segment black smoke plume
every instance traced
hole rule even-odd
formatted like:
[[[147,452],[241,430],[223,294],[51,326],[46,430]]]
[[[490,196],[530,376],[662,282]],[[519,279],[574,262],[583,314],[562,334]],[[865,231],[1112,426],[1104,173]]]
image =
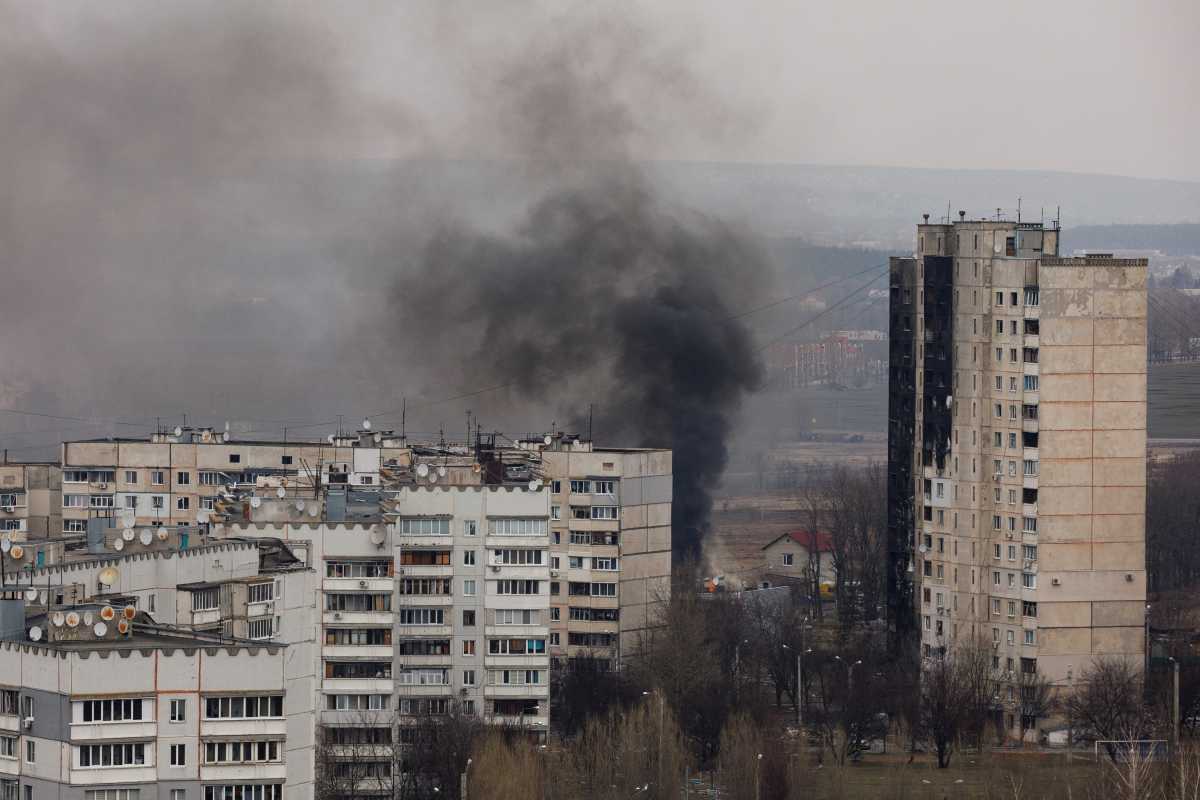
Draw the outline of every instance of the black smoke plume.
[[[530,398],[563,409],[579,431],[590,404],[595,409],[595,440],[608,445],[672,448],[674,477],[673,548],[678,555],[699,555],[701,537],[708,526],[712,493],[725,467],[731,422],[744,395],[758,385],[761,369],[756,348],[736,313],[761,292],[767,272],[762,254],[738,231],[714,219],[663,209],[633,169],[616,167],[550,193],[510,232],[500,235],[446,226],[433,237],[397,295],[404,321],[442,331],[436,358],[461,364],[462,378],[477,381],[480,386],[505,385],[510,399]]]

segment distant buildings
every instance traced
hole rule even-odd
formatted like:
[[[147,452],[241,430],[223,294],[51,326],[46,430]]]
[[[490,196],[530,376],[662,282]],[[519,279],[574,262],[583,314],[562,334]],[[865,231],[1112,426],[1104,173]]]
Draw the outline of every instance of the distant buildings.
[[[1098,656],[1125,657],[1140,664],[1144,652],[1146,425],[1146,261],[1095,254],[1076,259],[1058,257],[1058,229],[1035,223],[968,220],[962,215],[954,223],[918,225],[916,256],[891,260],[889,452],[890,615],[901,636],[928,656],[972,640],[991,648],[1006,727],[1019,723],[1018,685],[1023,674],[1039,674],[1065,686]]]
[[[404,745],[406,726],[453,710],[544,736],[552,716],[551,670],[565,659],[589,654],[613,665],[636,647],[657,606],[667,599],[670,575],[671,453],[663,450],[605,449],[563,434],[499,445],[493,435],[479,435],[472,445],[414,444],[389,432],[368,431],[330,437],[326,442],[237,441],[209,428],[160,432],[148,438],[64,442],[61,465],[0,465],[0,485],[11,475],[13,517],[3,567],[10,583],[41,588],[32,612],[95,614],[100,603],[136,610],[135,631],[162,630],[163,642],[186,634],[259,652],[286,645],[287,659],[273,692],[282,692],[290,737],[267,751],[268,764],[242,767],[258,790],[224,795],[224,772],[205,769],[200,755],[212,743],[232,740],[203,726],[188,741],[166,742],[167,754],[145,755],[172,727],[146,727],[139,772],[105,763],[58,775],[71,787],[103,784],[120,793],[95,797],[139,798],[177,776],[185,797],[312,797],[313,761],[322,741],[333,742],[336,758],[363,765],[379,791],[393,758],[374,745]],[[157,703],[155,685],[131,678],[115,695]],[[97,649],[129,650],[134,639],[71,645],[81,653]],[[172,757],[171,744],[186,745],[186,766],[161,773]],[[29,642],[34,615],[4,637]],[[272,763],[287,780],[275,787]]]

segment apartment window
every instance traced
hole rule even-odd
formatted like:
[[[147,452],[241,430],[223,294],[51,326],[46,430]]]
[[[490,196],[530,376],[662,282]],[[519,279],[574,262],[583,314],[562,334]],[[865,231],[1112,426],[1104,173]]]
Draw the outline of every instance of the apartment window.
[[[1039,387],[1039,375],[1026,375],[1022,377],[1024,381],[1023,387],[1025,391],[1038,391]]]
[[[343,578],[385,578],[392,575],[392,560],[357,560],[355,561],[326,561],[326,577]]]
[[[247,718],[283,718],[283,695],[254,695],[252,696],[216,697],[205,697],[205,719]]]
[[[125,482],[128,484],[136,484],[138,481],[138,475],[137,471],[131,470],[125,470]]]
[[[390,705],[390,696],[378,694],[340,694],[336,695],[327,695],[327,710],[386,710]],[[225,800],[219,797],[215,800]]]
[[[325,645],[350,645],[371,646],[392,645],[391,628],[327,628],[325,632]],[[419,655],[430,654],[445,654],[449,652],[449,647],[447,642],[445,647],[435,653],[406,653]],[[425,643],[430,640],[417,640]]]
[[[1036,574],[1034,573],[1024,572],[1026,573],[1022,573],[1022,587],[1028,589],[1036,589]]]
[[[577,493],[584,494],[591,493],[591,482],[587,480],[570,480],[570,491],[573,493]]]
[[[472,519],[473,520],[464,520],[464,535],[469,536],[477,536],[477,521]]]
[[[1007,556],[1009,561],[1016,561],[1016,545],[1008,545],[1007,550]]]
[[[997,560],[1001,559],[1001,545],[995,542],[993,545],[994,552],[993,553],[993,558]]]
[[[1006,636],[1007,644],[1011,646],[1011,645],[1015,644],[1015,635],[1014,631],[1010,629],[1006,631]]]
[[[465,627],[474,627],[476,623],[476,614],[474,610],[463,610],[462,615],[462,625]]]
[[[1009,572],[1007,575],[1007,584],[1009,588],[1013,588],[1015,585],[1015,577],[1014,573]]]
[[[199,484],[205,486],[221,486],[224,482],[224,477],[221,473],[213,471],[200,471],[198,474]]]
[[[81,701],[81,717],[83,722],[104,722],[137,721],[143,720],[143,701],[140,697],[130,699],[113,699]]]
[[[1003,348],[999,347],[995,347],[995,358],[997,363],[1003,362]]]
[[[93,508],[110,509],[115,507],[115,500],[113,495],[91,495],[89,506]]]
[[[473,640],[462,640],[462,654],[465,656],[474,656],[476,653],[476,641],[472,639]]]
[[[552,505],[550,510],[551,512],[551,519],[556,520],[561,520],[561,506],[557,505]]]
[[[150,473],[150,481],[152,485],[165,485],[165,472],[162,470],[152,470]]]
[[[86,520],[63,520],[63,533],[82,533],[86,532]]]
[[[496,581],[496,594],[505,595],[535,595],[540,594],[540,582],[535,580],[504,579]]]
[[[1031,629],[1025,629],[1024,632],[1024,645],[1033,645],[1036,643],[1035,634],[1035,630]]]
[[[1009,618],[1015,618],[1016,612],[1016,601],[1010,600],[1007,604],[1007,610]]]
[[[475,670],[464,670],[462,684],[465,686],[475,686]]]
[[[494,549],[493,554],[493,563],[511,565],[539,565],[543,563],[543,551],[535,549]],[[552,557],[552,564],[553,568],[558,568],[558,557]]]
[[[1037,546],[1026,544],[1022,546],[1023,559],[1032,561],[1037,559]]]
[[[1009,392],[1017,392],[1017,382],[1015,376],[1010,376],[1009,381]]]
[[[138,496],[134,495],[126,495],[123,499],[123,508],[136,510],[138,503]]]
[[[1002,519],[1000,515],[993,515],[993,530],[1002,530]]]
[[[181,744],[171,744],[169,752],[170,766],[177,767],[181,767],[186,765],[186,752],[185,745]]]
[[[463,553],[463,564],[474,566],[476,563],[476,555],[474,550],[465,550]]]
[[[190,473],[185,471],[176,472],[177,482],[178,485],[186,485],[190,484]]]
[[[1008,435],[1008,448],[1016,448],[1017,444],[1016,433],[1011,431]],[[1014,406],[1009,408],[1015,408]]]
[[[545,519],[533,518],[504,518],[502,519],[489,519],[489,535],[512,536],[545,536],[547,531],[547,524]]]
[[[991,613],[996,616],[999,616],[1001,612],[1001,600],[998,598],[992,598],[991,603]]]
[[[273,784],[242,784],[204,785],[204,800],[283,800],[283,785],[279,783]]]
[[[171,699],[169,706],[169,717],[170,721],[175,723],[184,722],[186,718],[186,699]]]
[[[248,604],[271,602],[274,598],[274,582],[261,583],[251,584],[248,587]]]
[[[176,506],[177,510],[188,510],[190,505],[190,500],[187,496],[176,497]]]
[[[599,519],[614,520],[618,518],[617,506],[591,506],[591,519]]]
[[[1023,357],[1024,363],[1038,363],[1039,359],[1039,349],[1026,347],[1027,348],[1023,348]]]
[[[1023,531],[1028,532],[1037,532],[1037,519],[1034,517],[1029,517],[1027,516],[1022,518],[1023,522]]]
[[[1026,306],[1033,306],[1035,307],[1039,305],[1039,287],[1033,286],[1035,287],[1026,287],[1024,290],[1024,300]]]
[[[72,483],[88,483],[88,474],[87,470],[64,470],[62,480],[63,482]]]
[[[614,495],[615,493],[615,481],[609,480],[598,480],[593,482],[593,494]]]
[[[83,745],[78,747],[78,764],[80,768],[94,768],[145,765],[145,742],[140,742],[130,743]]]
[[[265,640],[273,638],[275,632],[274,619],[270,617],[252,619],[248,623],[248,638],[254,640]]]
[[[234,464],[239,464],[241,461],[241,454],[229,454],[228,459],[229,459],[229,463]]]
[[[231,764],[265,762],[277,762],[281,760],[281,742],[272,740],[266,741],[215,741],[205,742],[204,759],[207,764]],[[354,744],[369,743],[361,740],[366,739],[373,734],[362,734]]]
[[[476,596],[476,581],[473,579],[465,579],[463,582],[463,592],[464,596]]]
[[[1003,302],[1004,298],[1003,292],[997,291],[995,294],[995,306],[1003,306]]]
[[[1037,602],[1033,601],[1022,601],[1022,613],[1024,617],[1037,618]]]
[[[1038,473],[1038,461],[1027,459],[1023,461],[1023,474],[1026,476],[1036,476]]]
[[[997,587],[1001,586],[1001,571],[993,571],[993,584]]]
[[[528,609],[497,609],[495,612],[495,625],[535,625],[539,624],[539,616],[537,611]]]
[[[1004,333],[1004,325],[1003,320],[995,320],[996,330],[996,334],[1001,335]]]
[[[551,489],[552,493],[557,494],[561,493],[561,480],[551,480]]]
[[[550,608],[550,619],[553,621],[560,621],[561,617],[561,607],[555,606]]]
[[[1003,418],[1003,408],[1002,404],[997,403],[994,407],[994,414],[996,418]]]
[[[165,497],[160,495],[156,495],[151,497],[152,504],[152,509],[160,510],[164,509],[165,505]]]
[[[489,639],[488,644],[488,651],[490,655],[533,655],[545,653],[546,642],[542,639]]]
[[[18,740],[17,736],[0,735],[0,758],[14,759],[18,759]]]
[[[450,535],[450,519],[414,518],[413,519],[400,519],[400,533],[404,535]]]
[[[391,611],[391,593],[326,593],[325,609],[329,611],[364,612],[372,612]]]
[[[1000,450],[1003,446],[1003,434],[997,431],[993,433],[993,447]]]

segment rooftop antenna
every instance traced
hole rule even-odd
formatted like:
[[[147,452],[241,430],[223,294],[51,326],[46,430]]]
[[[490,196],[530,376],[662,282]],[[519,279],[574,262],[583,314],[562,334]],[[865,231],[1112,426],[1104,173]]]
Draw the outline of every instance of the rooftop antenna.
[[[588,421],[587,430],[587,438],[589,442],[593,441],[593,420],[594,404],[589,403]]]
[[[1021,221],[1021,212],[1022,198],[1018,196],[1017,211],[1017,219],[1018,225]]]
[[[1002,210],[999,206],[996,209],[996,221],[1000,221],[1001,217]]]
[[[947,203],[947,211],[945,219],[946,220],[946,224],[950,224],[951,214],[951,203],[949,200]]]
[[[401,431],[401,437],[402,441],[406,441],[406,397],[402,397]]]
[[[466,409],[466,440],[468,444],[471,439],[471,415],[472,413],[470,409]]]
[[[182,416],[182,425],[185,429],[186,428],[188,424],[187,419],[187,413],[183,411]]]
[[[1056,207],[1055,229],[1061,229],[1061,205]]]
[[[340,413],[337,417],[337,434],[339,438],[343,436],[343,422],[344,416]]]

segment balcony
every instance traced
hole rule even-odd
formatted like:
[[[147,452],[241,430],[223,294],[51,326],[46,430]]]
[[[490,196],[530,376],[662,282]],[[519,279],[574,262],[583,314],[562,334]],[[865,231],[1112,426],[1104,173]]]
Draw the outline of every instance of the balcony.
[[[227,739],[238,738],[286,738],[287,722],[285,718],[222,718],[220,719],[201,719],[199,733],[201,737],[219,737]]]
[[[449,652],[445,654],[425,655],[395,655],[395,663],[400,667],[447,667],[451,666],[453,657]]]
[[[395,570],[398,576],[415,577],[452,577],[454,568],[452,565],[423,565],[404,564],[396,566]]]
[[[453,691],[453,687],[449,684],[405,684],[395,683],[395,693],[401,697],[444,697],[448,695]]]
[[[323,579],[322,588],[326,591],[351,591],[392,592],[394,588],[394,580],[389,577],[363,578],[327,578]]]
[[[490,669],[548,669],[549,665],[548,657],[546,653],[518,655],[495,655],[485,653],[485,666]]]
[[[322,678],[321,688],[323,692],[334,694],[391,694],[394,685],[392,678]]]
[[[201,781],[219,781],[226,782],[272,780],[282,781],[286,779],[286,764],[281,761],[249,764],[201,764],[199,771],[199,777]]]
[[[390,611],[331,611],[325,610],[322,615],[323,625],[338,625],[342,626],[355,625],[390,626],[394,623],[394,614]]]
[[[70,736],[72,741],[82,741],[113,740],[152,739],[156,737],[157,723],[153,720],[140,720],[142,721],[76,722],[70,723]],[[149,704],[143,702],[143,707]]]
[[[103,786],[115,784],[154,783],[158,781],[157,767],[152,765],[92,767],[83,768],[70,766],[70,783],[74,785]],[[152,747],[148,743],[146,756],[148,760],[153,760]]]
[[[439,625],[398,625],[395,630],[394,634],[394,638],[449,638],[452,634],[452,627],[448,624],[441,624]]]
[[[493,638],[548,638],[548,627],[545,623],[538,625],[488,625],[484,628],[485,636]],[[547,611],[543,616],[549,616]]]
[[[354,659],[373,660],[390,659],[393,655],[393,649],[391,645],[323,645],[321,651],[323,657],[334,659]]]
[[[549,687],[545,684],[533,684],[531,685],[485,685],[484,690],[484,698],[519,699],[527,698],[549,699]]]

